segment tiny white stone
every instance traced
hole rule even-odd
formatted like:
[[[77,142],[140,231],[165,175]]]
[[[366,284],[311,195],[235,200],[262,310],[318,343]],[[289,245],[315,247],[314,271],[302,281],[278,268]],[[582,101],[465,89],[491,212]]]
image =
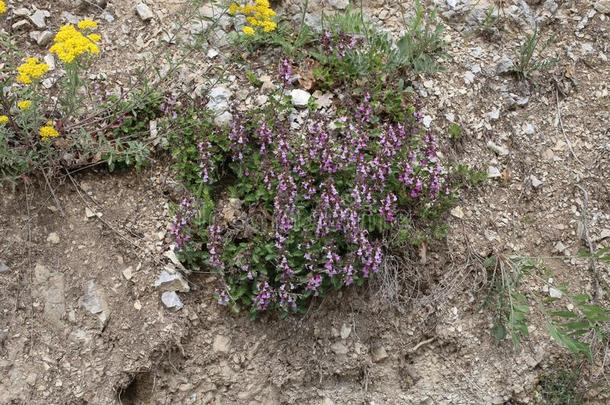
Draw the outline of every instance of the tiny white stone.
[[[428,116],[430,115],[425,115],[423,119],[423,123],[426,128],[429,128],[431,124],[432,120],[432,117]]]
[[[308,92],[304,90],[300,89],[295,89],[291,91],[291,98],[293,106],[298,107],[306,107],[308,104],[311,94]]]
[[[154,16],[149,6],[143,3],[140,3],[136,5],[136,11],[138,15],[143,21],[147,21],[151,20]]]

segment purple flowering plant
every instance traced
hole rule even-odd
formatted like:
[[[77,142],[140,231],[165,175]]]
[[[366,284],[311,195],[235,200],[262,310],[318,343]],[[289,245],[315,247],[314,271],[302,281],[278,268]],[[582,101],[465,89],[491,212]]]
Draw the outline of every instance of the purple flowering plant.
[[[436,137],[421,126],[421,114],[413,112],[405,122],[396,122],[379,116],[373,95],[365,94],[360,99],[346,104],[342,110],[346,113],[331,118],[315,114],[298,130],[291,129],[286,115],[276,112],[291,109],[287,99],[272,108],[262,108],[236,118],[230,128],[223,130],[206,123],[203,128],[186,130],[176,140],[174,156],[183,179],[197,202],[186,200],[180,204],[171,231],[184,259],[191,265],[202,265],[219,275],[217,301],[236,310],[249,309],[253,315],[270,309],[285,313],[301,311],[313,297],[325,295],[329,290],[362,284],[381,270],[388,250],[385,235],[428,215],[437,207],[443,208],[451,194],[448,188],[447,172],[440,158]],[[238,212],[227,213],[229,200],[240,202]]]

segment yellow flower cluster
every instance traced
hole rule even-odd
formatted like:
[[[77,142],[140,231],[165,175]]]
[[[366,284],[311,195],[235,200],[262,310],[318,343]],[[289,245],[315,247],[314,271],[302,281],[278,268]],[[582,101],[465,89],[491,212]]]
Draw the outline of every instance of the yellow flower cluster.
[[[9,117],[5,115],[0,115],[0,125],[4,125],[8,123],[9,121]]]
[[[17,104],[18,108],[23,111],[26,110],[27,110],[31,107],[32,103],[32,101],[28,100],[22,100],[24,101],[19,101]]]
[[[254,4],[248,4],[241,6],[233,2],[229,7],[229,13],[232,15],[241,14],[245,15],[248,25],[243,28],[243,33],[248,36],[252,36],[256,33],[256,29],[259,28],[266,32],[273,32],[277,27],[277,23],[272,19],[276,16],[276,12],[272,9],[268,0],[254,0]]]
[[[7,8],[6,3],[2,0],[0,0],[0,14],[4,14],[7,10]]]
[[[19,83],[26,84],[31,84],[33,80],[39,79],[41,77],[49,70],[49,66],[45,63],[40,63],[37,57],[31,57],[27,59],[26,58],[26,62],[17,68],[18,73],[17,80]]]
[[[98,26],[97,22],[94,21],[89,19],[84,19],[84,20],[79,21],[77,25],[79,29],[84,30],[88,30],[97,28]]]
[[[99,54],[100,50],[97,44],[102,38],[97,34],[90,34],[86,36],[72,25],[68,24],[61,27],[54,39],[54,43],[49,50],[58,56],[59,59],[65,63],[71,63],[80,56],[84,54],[88,54],[95,55]],[[82,20],[78,25],[83,31],[97,27],[97,23],[90,20]]]
[[[41,138],[41,139],[46,140],[50,138],[54,138],[59,136],[59,132],[55,129],[52,122],[48,122],[47,125],[44,126],[39,129],[39,134]]]

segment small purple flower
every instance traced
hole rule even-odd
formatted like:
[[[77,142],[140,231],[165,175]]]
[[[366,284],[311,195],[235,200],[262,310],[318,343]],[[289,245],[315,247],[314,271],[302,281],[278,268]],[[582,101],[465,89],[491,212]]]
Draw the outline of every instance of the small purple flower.
[[[284,283],[280,285],[279,290],[278,288],[279,305],[283,308],[294,311],[297,309],[296,299],[295,294],[290,292],[290,291],[294,289],[294,285],[290,283],[288,285]]]
[[[269,307],[273,300],[274,290],[266,280],[262,285],[259,283],[258,287],[259,291],[257,295],[255,296],[254,300],[254,304],[258,310],[264,311]]]
[[[318,274],[316,274],[309,278],[306,288],[306,290],[310,291],[317,292],[320,287],[322,283],[322,275]]]
[[[411,190],[410,195],[413,198],[418,198],[422,192],[423,188],[423,184],[422,180],[418,178],[415,183],[415,184]]]
[[[285,58],[280,62],[279,73],[280,77],[284,83],[286,85],[290,85],[292,81],[292,66],[289,60]]]
[[[397,197],[393,193],[389,193],[383,201],[382,205],[380,208],[380,215],[388,222],[394,222],[396,218],[396,209],[395,204],[397,201]]]
[[[225,306],[229,303],[230,299],[230,298],[226,290],[224,290],[217,292],[218,294],[218,304],[221,305]]]
[[[186,232],[186,230],[191,221],[196,214],[196,211],[193,206],[194,200],[190,198],[183,198],[176,214],[170,226],[169,232],[173,236],[178,250],[182,249],[191,238]]]
[[[221,227],[215,224],[208,227],[208,241],[206,246],[208,250],[209,258],[209,265],[215,269],[219,271],[224,270],[224,264],[221,259],[222,250],[223,246],[223,239],[221,233]]]
[[[208,140],[198,143],[199,159],[200,173],[203,183],[208,184],[210,181],[210,174],[213,169],[212,164],[212,155],[211,150],[212,146]]]
[[[373,111],[370,103],[371,97],[368,92],[364,94],[364,98],[357,110],[356,115],[358,119],[362,124],[370,122],[371,116]]]

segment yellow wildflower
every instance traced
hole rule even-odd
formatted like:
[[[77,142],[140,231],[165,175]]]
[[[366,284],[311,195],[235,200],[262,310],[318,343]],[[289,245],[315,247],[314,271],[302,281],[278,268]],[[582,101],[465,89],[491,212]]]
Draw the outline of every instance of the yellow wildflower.
[[[262,25],[264,33],[265,32],[270,32],[274,31],[277,27],[277,25],[275,22],[271,21],[264,21]]]
[[[47,125],[44,126],[39,129],[39,134],[41,138],[41,139],[45,140],[50,138],[54,138],[59,136],[59,132],[56,130],[52,124],[52,122],[48,122]]]
[[[23,111],[28,109],[31,107],[32,103],[32,101],[28,100],[22,100],[17,103],[18,108]]]
[[[9,117],[5,115],[0,115],[0,125],[4,125],[8,123],[9,121]]]
[[[59,56],[57,57],[65,63],[71,63],[80,56],[84,54],[97,55],[101,51],[94,41],[97,37],[90,38],[86,37],[72,25],[70,24],[61,27],[54,39],[54,43],[49,50]]]
[[[4,14],[7,10],[7,7],[4,1],[2,0],[0,0],[0,14]]]
[[[41,77],[49,70],[49,66],[45,63],[40,63],[37,57],[31,57],[27,59],[26,58],[26,62],[17,68],[18,73],[17,80],[19,83],[26,84],[31,84],[33,80],[39,79]]]
[[[102,37],[98,34],[93,33],[93,34],[86,35],[88,36],[86,37],[92,41],[92,42],[96,43],[100,42],[101,38]]]
[[[271,32],[277,29],[277,24],[272,18],[276,16],[276,12],[272,9],[268,0],[254,0],[253,5],[252,3],[241,6],[233,2],[229,7],[229,12],[231,15],[240,14],[244,15],[249,26],[244,27],[243,31],[245,35],[250,36],[256,32],[256,27],[261,27],[264,32]]]
[[[240,8],[236,3],[231,3],[228,9],[229,14],[234,15],[238,13]]]
[[[95,21],[88,19],[83,19],[85,20],[80,21],[77,25],[79,29],[84,30],[94,29],[98,27],[97,21],[96,23]]]

